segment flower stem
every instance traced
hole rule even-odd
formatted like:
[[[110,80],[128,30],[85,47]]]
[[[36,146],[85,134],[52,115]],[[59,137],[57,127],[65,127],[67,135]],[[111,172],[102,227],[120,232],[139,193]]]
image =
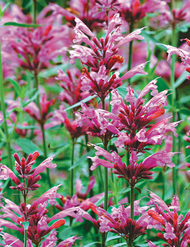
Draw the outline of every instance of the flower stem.
[[[24,247],[27,247],[27,229],[25,229],[24,232]]]
[[[6,119],[6,113],[4,99],[4,93],[3,76],[2,62],[1,51],[1,42],[0,45],[0,92],[1,104],[1,108],[3,115],[4,121],[3,126],[4,124],[4,131],[6,139],[6,145],[8,157],[9,167],[12,170],[13,169],[11,153],[10,141],[9,136],[7,124]]]
[[[131,219],[134,219],[134,186],[131,185]]]
[[[39,96],[38,94],[36,101],[39,111],[41,125],[40,123],[40,126],[42,134],[43,149],[44,153],[44,157],[46,160],[47,156],[46,139],[45,134],[44,124],[41,122],[43,122],[41,108]],[[35,82],[35,86],[36,90],[37,91],[39,87],[38,75],[37,71],[34,71]],[[50,173],[48,168],[46,168],[46,172],[49,186],[51,188],[52,186],[50,177]]]
[[[74,188],[74,169],[71,169],[70,173],[70,177],[71,185],[70,184],[71,188],[70,186],[71,190],[71,198],[73,196]],[[71,162],[71,168],[73,166],[74,162],[74,156],[75,142],[74,137],[72,140],[72,147]]]
[[[131,68],[132,64],[132,54],[133,42],[132,40],[129,44],[129,49],[128,64],[128,72]],[[130,33],[133,32],[134,24],[133,19],[131,16],[131,20],[129,29]],[[129,87],[131,83],[131,78],[128,79]]]
[[[175,71],[176,55],[172,55],[171,68],[171,77],[170,79],[172,91],[172,108],[173,122],[177,121],[176,120],[176,110],[175,104],[176,98],[175,81]],[[173,182],[173,194],[175,194],[176,193],[177,183],[176,167],[174,167],[172,168]],[[175,30],[175,25],[173,25],[172,28],[172,46],[174,46],[175,48],[177,41],[177,36],[178,36]],[[173,134],[173,146],[172,151],[175,152],[176,152],[176,138]],[[174,165],[176,160],[176,159],[175,155],[173,159]]]
[[[33,24],[36,24],[36,20],[37,8],[37,0],[33,0],[32,13],[33,11]]]

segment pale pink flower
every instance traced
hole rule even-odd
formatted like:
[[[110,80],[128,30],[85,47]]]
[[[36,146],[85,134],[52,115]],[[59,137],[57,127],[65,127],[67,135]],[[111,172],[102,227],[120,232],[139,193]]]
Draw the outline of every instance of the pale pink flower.
[[[61,185],[61,184],[57,186],[55,186],[47,191],[38,198],[36,202],[38,204],[43,204],[43,203],[48,201],[50,203],[48,204],[54,205],[56,204],[56,200],[54,199],[59,198],[61,198],[61,195],[57,193],[57,191]]]

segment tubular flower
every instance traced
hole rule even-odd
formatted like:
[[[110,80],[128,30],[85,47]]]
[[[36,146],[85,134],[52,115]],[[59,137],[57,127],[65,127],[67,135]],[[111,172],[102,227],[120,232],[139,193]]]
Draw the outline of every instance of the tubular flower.
[[[127,87],[127,94],[125,98],[125,103],[116,90],[112,90],[112,100],[110,103],[112,106],[112,112],[118,116],[120,120],[120,127],[119,131],[118,138],[115,143],[117,147],[125,147],[128,151],[132,151],[143,152],[146,148],[147,145],[153,145],[157,144],[160,145],[165,138],[168,131],[172,131],[177,136],[175,128],[179,122],[171,123],[166,123],[170,120],[167,118],[155,124],[150,124],[151,121],[164,114],[165,111],[163,107],[167,105],[166,99],[168,90],[165,90],[159,93],[158,93],[156,84],[157,80],[155,79],[148,84],[140,93],[136,99],[134,91],[131,87]],[[153,96],[149,101],[145,103],[143,97],[149,93],[151,91],[151,95]]]
[[[166,6],[166,3],[161,1],[153,0],[149,0],[145,1],[141,4],[142,1],[136,0],[127,1],[123,0],[118,0],[118,2],[120,5],[119,12],[124,20],[125,20],[130,23],[131,21],[135,22],[140,20],[145,17],[147,13],[153,13],[160,9],[161,9]]]
[[[7,57],[11,61],[16,62],[18,67],[20,66],[24,69],[34,71],[35,76],[42,70],[51,66],[50,60],[55,60],[58,55],[62,55],[67,60],[66,54],[67,48],[71,43],[69,36],[69,28],[65,25],[57,25],[61,23],[61,16],[52,14],[48,16],[48,12],[52,11],[52,6],[48,6],[44,8],[37,18],[37,23],[42,26],[36,28],[10,27],[5,27],[1,29],[2,42],[7,48],[3,49],[6,51]],[[32,23],[32,16],[25,16],[17,5],[13,5],[10,13],[12,17],[11,21],[19,23]],[[10,48],[13,52],[12,58],[8,55],[8,51],[10,54]],[[7,66],[6,62],[4,65]]]
[[[98,219],[96,223],[99,228],[100,232],[107,232],[109,231],[115,233],[123,238],[128,242],[129,238],[133,240],[133,241],[138,237],[145,234],[146,229],[148,224],[147,220],[149,217],[146,211],[147,207],[141,207],[139,206],[139,202],[140,200],[134,202],[134,215],[137,216],[141,216],[136,220],[134,220],[130,218],[130,206],[126,207],[126,208],[122,205],[120,205],[119,208],[112,207],[112,212],[110,215],[108,212],[101,208],[94,205],[91,205],[91,207],[92,211],[96,213],[98,215]]]
[[[81,77],[82,75],[80,71],[76,68],[71,68],[67,70],[67,74],[65,73],[60,69],[56,78],[54,79],[61,81],[59,84],[63,89],[63,90],[59,95],[59,100],[68,104],[71,106],[75,104],[90,95],[86,92],[82,92],[81,89],[82,84],[81,83]],[[75,110],[77,110],[77,108],[72,109]]]
[[[179,203],[179,199],[177,195],[174,196],[171,205],[169,206],[160,198],[155,194],[152,192],[150,192],[150,198],[149,205],[153,204],[154,205],[154,209],[149,209],[148,212],[149,216],[153,219],[152,223],[148,226],[148,228],[152,228],[152,227],[160,230],[161,232],[158,233],[158,237],[165,241],[168,244],[166,245],[172,247],[175,246],[180,246],[187,247],[190,242],[190,226],[189,222],[190,216],[190,211],[187,213],[185,217],[181,214],[177,214],[180,210]],[[154,246],[154,244],[150,242],[148,246]]]
[[[186,66],[186,71],[190,73],[190,52],[182,49],[181,48],[177,48],[169,45],[163,45],[169,50],[167,51],[168,55],[168,60],[170,60],[170,59],[172,55],[172,54],[176,54],[176,55],[180,56],[182,62],[180,63],[185,66]],[[187,39],[185,39],[188,46],[190,47],[190,40],[186,38]],[[189,76],[188,74],[187,79],[190,80],[190,75]],[[190,8],[190,3],[189,6]]]
[[[123,178],[127,180],[129,184],[133,186],[141,179],[152,179],[152,175],[153,173],[151,170],[157,166],[164,166],[166,165],[170,167],[170,168],[175,166],[174,165],[171,160],[171,158],[175,153],[163,151],[160,151],[148,157],[138,164],[137,161],[138,160],[136,152],[134,150],[131,154],[130,161],[130,165],[127,166],[122,160],[120,156],[115,152],[110,153],[102,148],[97,146],[95,146],[96,151],[97,149],[96,156],[94,157],[87,157],[92,160],[93,164],[90,169],[93,170],[98,166],[101,165],[105,167],[114,169],[113,173],[117,174],[119,178]],[[105,159],[104,160],[98,157],[102,155]]]
[[[25,196],[28,192],[32,190],[33,191],[39,188],[41,186],[36,183],[41,179],[41,176],[38,174],[42,172],[47,168],[53,169],[57,166],[51,162],[54,158],[50,157],[43,161],[40,165],[35,168],[32,169],[32,167],[36,161],[36,160],[39,155],[38,151],[33,152],[35,153],[29,155],[27,159],[23,157],[20,159],[17,153],[14,154],[15,162],[16,169],[18,173],[20,178],[24,179],[28,179],[26,184],[22,183],[12,171],[6,166],[1,164],[0,169],[1,167],[0,175],[0,179],[2,179],[6,180],[10,177],[12,181],[17,185],[10,188],[21,191],[22,195],[24,192]]]
[[[88,91],[92,94],[97,94],[103,101],[111,90],[121,85],[121,80],[125,78],[125,74],[123,78],[119,78],[119,72],[117,71],[121,66],[124,60],[122,56],[118,55],[119,47],[130,42],[135,39],[141,40],[144,38],[140,34],[142,29],[138,29],[124,37],[122,36],[121,31],[121,27],[122,21],[118,14],[115,14],[111,20],[109,24],[105,38],[98,40],[94,34],[90,30],[82,21],[77,18],[75,18],[76,25],[74,29],[76,35],[74,41],[75,43],[79,43],[83,42],[89,46],[73,45],[73,50],[69,51],[70,53],[71,63],[74,63],[75,59],[79,58],[83,64],[91,68],[89,73],[86,67],[83,68],[83,72],[82,85],[81,89],[84,91]],[[135,72],[131,74],[128,78],[132,77],[135,73],[140,73],[147,74],[138,67]],[[110,78],[109,76],[110,72],[114,72]]]
[[[95,180],[94,176],[91,176],[90,179],[88,186],[85,193],[82,193],[82,183],[80,179],[77,179],[75,184],[76,192],[72,197],[68,196],[67,197],[61,196],[60,200],[62,205],[56,204],[55,207],[59,210],[61,211],[69,208],[78,206],[82,208],[83,210],[87,211],[92,203],[94,203],[100,199],[102,195],[101,194],[93,196],[94,197],[88,198],[86,197],[94,186],[95,182]]]
[[[77,119],[73,121],[72,122],[68,119],[67,114],[63,105],[60,105],[59,108],[59,110],[55,110],[54,113],[53,118],[52,118],[50,123],[47,124],[47,128],[58,125],[63,124],[65,125],[65,127],[68,131],[69,132],[72,139],[77,138],[82,135],[86,134],[86,132],[88,128],[87,124],[83,123],[84,124],[79,123],[79,122]]]
[[[29,224],[28,231],[27,229],[27,234],[28,240],[37,245],[41,243],[45,236],[53,230],[59,228],[60,226],[65,224],[65,220],[63,219],[58,219],[58,220],[51,223],[51,219],[49,219],[47,215],[48,211],[46,208],[47,200],[52,198],[49,192],[48,193],[49,196],[42,196],[43,198],[43,203],[41,203],[42,199],[36,201],[31,205],[27,205],[26,207],[24,203],[22,203],[20,207],[15,204],[11,201],[7,199],[4,199],[6,205],[1,207],[2,213],[0,217],[0,226],[5,226],[10,229],[13,229],[18,231],[22,234],[24,235],[24,228],[22,224],[23,222],[27,220]],[[8,221],[3,219],[8,218],[13,222]],[[55,194],[56,198],[57,198],[61,197],[56,195]],[[52,238],[52,236],[54,231],[50,234]],[[48,237],[47,239],[46,244],[48,241]],[[29,246],[33,246],[31,245],[26,245]],[[50,226],[48,225],[50,222]]]
[[[37,106],[34,102],[30,102],[27,106],[24,107],[24,111],[26,112],[40,124],[40,125],[44,125],[47,120],[48,119],[53,115],[52,113],[48,113],[50,107],[55,103],[55,99],[53,99],[49,101],[47,101],[47,98],[45,94],[43,94],[41,98],[40,104],[41,110],[41,114],[39,108]]]
[[[78,121],[79,125],[83,126],[85,123],[87,127],[86,133],[90,135],[98,137],[107,142],[119,133],[118,129],[119,127],[119,121],[118,123],[119,118],[113,114],[107,111],[100,109],[93,109],[92,107],[88,107],[83,103],[81,104],[82,108],[80,111],[75,114],[77,118],[76,120]]]

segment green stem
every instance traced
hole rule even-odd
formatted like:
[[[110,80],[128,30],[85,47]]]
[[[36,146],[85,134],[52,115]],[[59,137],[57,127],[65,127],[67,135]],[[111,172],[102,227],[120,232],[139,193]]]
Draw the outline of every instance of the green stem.
[[[131,219],[134,220],[134,186],[131,185],[131,204],[130,202],[131,208]],[[128,247],[132,247],[133,245],[132,233],[131,235],[130,233],[129,238],[129,242]],[[132,229],[131,230],[132,232]]]
[[[132,64],[132,54],[133,42],[132,40],[129,44],[129,50],[128,65],[128,72],[131,68]],[[131,16],[130,29],[130,33],[133,32],[134,24],[133,19]],[[131,78],[128,79],[129,87],[131,83]]]
[[[42,140],[43,146],[44,156],[45,160],[47,158],[47,154],[46,141],[45,132],[42,116],[40,101],[39,95],[38,94],[36,101],[39,111],[41,125],[40,123],[40,126],[42,134]],[[36,71],[34,71],[35,82],[35,86],[36,90],[37,91],[39,87],[38,74],[38,72]],[[46,171],[48,183],[50,188],[52,187],[52,183],[51,182],[49,168],[46,168]]]
[[[32,13],[33,11],[33,24],[36,24],[37,8],[37,0],[33,0]]]
[[[27,229],[25,229],[24,232],[24,247],[27,247]]]
[[[171,77],[170,79],[172,91],[172,108],[173,122],[177,121],[176,120],[176,111],[175,104],[176,98],[175,81],[175,71],[176,55],[172,55],[171,68]],[[176,168],[174,167],[172,168],[173,182],[173,194],[175,194],[176,193],[177,183]],[[177,36],[178,36],[176,32],[175,31],[175,27],[173,24],[172,29],[172,46],[174,46],[174,48],[177,44]],[[175,152],[176,152],[176,138],[173,134],[173,146],[172,151]],[[174,154],[173,161],[175,165],[176,158]],[[174,3],[173,1],[173,5],[174,7]]]
[[[71,188],[71,198],[73,196],[74,190],[74,169],[71,169],[70,174]],[[73,137],[72,142],[72,147],[71,162],[71,168],[73,166],[74,162],[74,155],[75,141]]]
[[[3,123],[4,127],[4,131],[6,139],[6,145],[8,157],[9,167],[12,171],[13,169],[12,161],[11,150],[10,141],[9,137],[8,128],[6,121],[6,112],[4,100],[4,92],[3,75],[2,63],[1,50],[1,42],[0,44],[0,90],[1,104],[1,108],[3,115],[4,121]]]

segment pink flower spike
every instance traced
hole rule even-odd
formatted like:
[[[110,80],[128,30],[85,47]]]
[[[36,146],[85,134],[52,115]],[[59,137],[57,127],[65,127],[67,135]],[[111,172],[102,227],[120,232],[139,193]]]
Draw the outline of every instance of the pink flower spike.
[[[39,166],[35,168],[35,170],[33,174],[35,176],[40,173],[44,171],[46,168],[53,169],[57,166],[56,164],[51,162],[53,159],[52,155],[51,157],[49,157],[42,162]]]
[[[55,198],[61,198],[61,197],[57,192],[57,191],[61,185],[61,184],[59,185],[54,187],[50,189],[42,195],[40,196],[36,202],[36,204],[42,204],[47,201],[49,200],[49,204],[54,205],[56,204],[56,202]]]
[[[138,29],[129,34],[120,41],[114,48],[117,48],[125,44],[130,42],[135,39],[140,40],[144,39],[144,37],[138,34],[142,33],[141,32],[141,30],[142,30],[146,27],[142,27],[144,28]]]
[[[125,73],[120,79],[122,80],[126,80],[130,78],[139,73],[142,74],[146,75],[148,73],[144,71],[144,66],[145,68],[146,63],[142,63],[144,64],[141,64],[133,68]]]

